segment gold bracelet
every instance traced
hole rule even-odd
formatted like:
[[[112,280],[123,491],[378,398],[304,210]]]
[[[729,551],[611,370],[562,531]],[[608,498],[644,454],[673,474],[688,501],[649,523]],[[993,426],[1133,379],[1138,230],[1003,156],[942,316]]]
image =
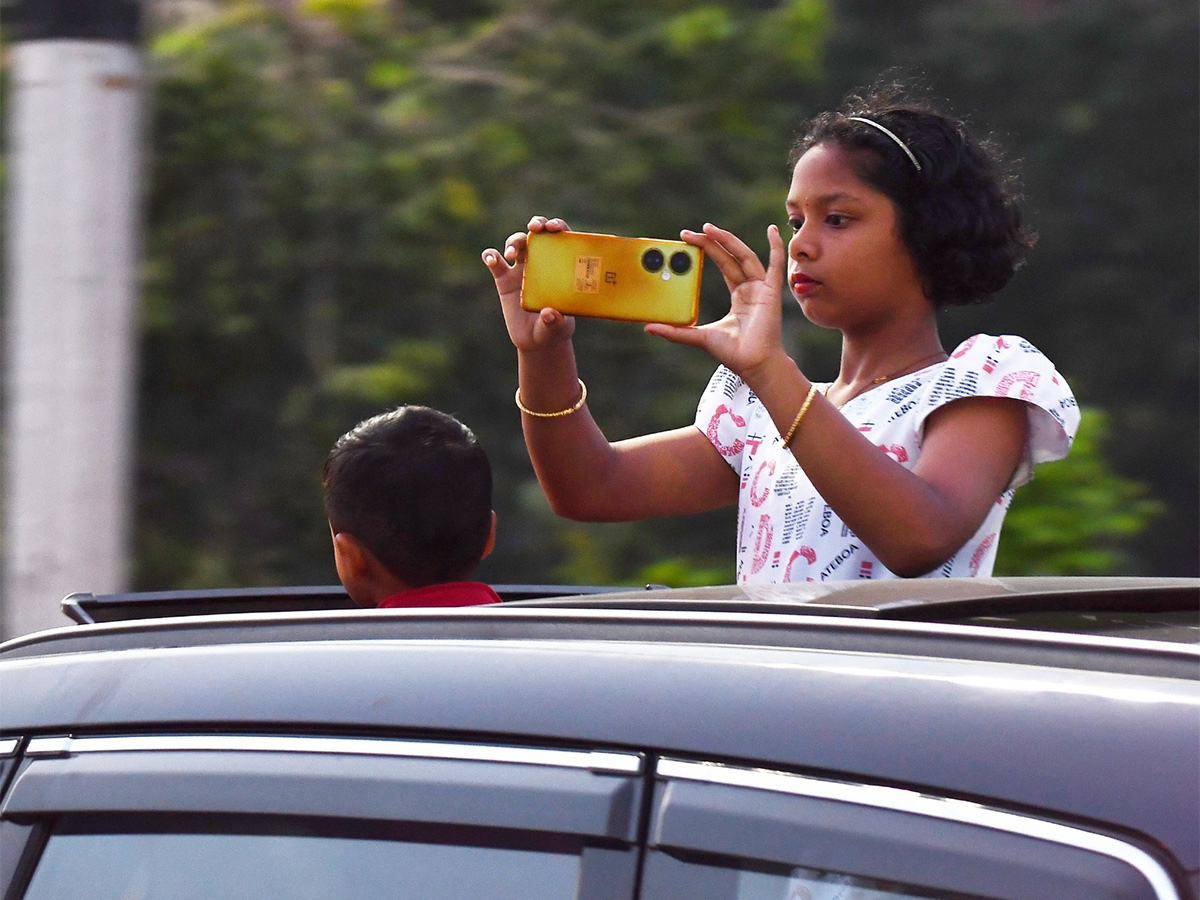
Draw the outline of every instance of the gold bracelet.
[[[541,418],[559,418],[571,415],[579,410],[587,400],[587,388],[582,379],[578,379],[581,390],[581,396],[571,407],[553,412],[537,412],[526,407],[522,401],[519,386],[516,392],[515,399],[516,405],[521,412],[532,417]]]
[[[808,409],[817,391],[817,387],[813,383],[798,413],[792,423],[783,441],[783,447],[788,447]]]

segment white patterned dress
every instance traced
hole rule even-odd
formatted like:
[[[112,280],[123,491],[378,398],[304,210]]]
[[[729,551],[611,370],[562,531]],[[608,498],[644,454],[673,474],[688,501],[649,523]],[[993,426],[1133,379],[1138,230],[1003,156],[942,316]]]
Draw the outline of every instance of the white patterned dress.
[[[1030,480],[1037,464],[1066,457],[1081,419],[1076,401],[1064,378],[1038,349],[1020,337],[978,334],[965,341],[944,361],[872,388],[849,401],[840,412],[885,453],[910,470],[919,458],[925,421],[931,412],[957,399],[982,396],[1018,399],[1027,402],[1029,433],[1025,453],[1007,489],[997,499],[977,532],[944,564],[922,577],[990,576],[994,564],[1001,526],[1016,488]],[[695,423],[740,477],[736,576],[739,583],[767,583],[895,578],[820,496],[786,447],[765,408],[740,378],[722,366],[714,374],[699,403]]]

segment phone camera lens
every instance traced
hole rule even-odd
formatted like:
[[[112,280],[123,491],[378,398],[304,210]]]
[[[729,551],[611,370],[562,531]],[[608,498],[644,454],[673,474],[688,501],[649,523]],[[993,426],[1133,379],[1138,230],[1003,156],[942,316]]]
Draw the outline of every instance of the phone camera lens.
[[[682,275],[686,273],[690,270],[692,263],[690,255],[683,251],[676,251],[670,258],[669,267],[676,275]]]
[[[661,270],[664,265],[664,256],[662,252],[655,248],[650,248],[643,253],[642,258],[642,265],[649,273],[655,273]]]

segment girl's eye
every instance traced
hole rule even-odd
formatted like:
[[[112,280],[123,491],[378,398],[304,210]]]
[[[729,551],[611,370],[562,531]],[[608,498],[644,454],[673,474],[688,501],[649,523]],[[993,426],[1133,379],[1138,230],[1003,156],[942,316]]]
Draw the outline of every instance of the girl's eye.
[[[826,217],[826,223],[836,228],[842,227],[849,223],[849,217],[842,214],[831,214]]]
[[[792,230],[793,234],[798,233],[802,227],[804,223],[803,219],[791,219],[788,224],[789,224]]]

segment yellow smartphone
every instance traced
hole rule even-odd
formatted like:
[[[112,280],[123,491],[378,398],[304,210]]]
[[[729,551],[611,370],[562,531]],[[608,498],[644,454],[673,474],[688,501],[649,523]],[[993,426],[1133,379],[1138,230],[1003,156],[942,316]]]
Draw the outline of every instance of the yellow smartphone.
[[[566,231],[529,233],[521,299],[521,307],[532,312],[548,307],[570,315],[639,322],[651,322],[685,326],[697,322],[703,251],[681,241],[648,239]]]

